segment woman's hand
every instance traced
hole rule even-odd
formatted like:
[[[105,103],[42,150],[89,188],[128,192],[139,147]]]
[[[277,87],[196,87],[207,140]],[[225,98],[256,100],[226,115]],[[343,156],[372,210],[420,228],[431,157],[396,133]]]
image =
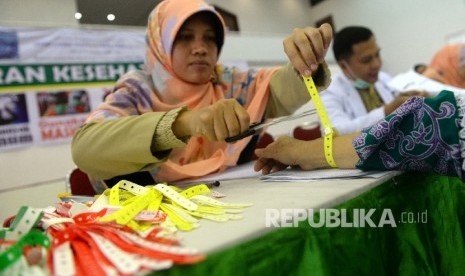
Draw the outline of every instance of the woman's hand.
[[[173,132],[178,138],[189,136],[204,136],[213,141],[221,141],[229,137],[237,135],[249,129],[250,121],[250,117],[246,110],[234,99],[225,99],[217,102],[210,106],[196,110],[187,110],[178,115],[178,116],[173,124]]]
[[[333,32],[331,26],[325,22],[318,28],[309,27],[303,28],[297,28],[293,30],[292,34],[283,41],[284,50],[290,61],[301,75],[306,76],[311,76],[313,72],[317,71],[319,64],[323,62],[327,51],[331,43]]]
[[[256,149],[255,153],[258,157],[254,167],[254,171],[260,171],[264,174],[284,169],[288,166],[297,166],[304,170],[311,170],[329,168],[324,153],[324,142],[322,138],[307,141],[299,140],[286,136],[281,136],[274,142],[270,144],[264,149]],[[333,154],[337,167],[343,169],[354,169],[358,160],[358,156],[352,144],[353,139],[359,136],[361,132],[357,132],[340,136],[333,137]]]
[[[254,166],[254,171],[262,171],[263,174],[266,174],[284,169],[289,166],[297,166],[304,170],[310,170],[326,166],[324,156],[321,163],[317,160],[312,158],[312,156],[322,155],[323,146],[321,144],[321,148],[315,147],[314,144],[318,143],[318,140],[310,141],[297,140],[288,136],[281,136],[275,141],[263,149],[256,149],[255,154],[259,157]]]

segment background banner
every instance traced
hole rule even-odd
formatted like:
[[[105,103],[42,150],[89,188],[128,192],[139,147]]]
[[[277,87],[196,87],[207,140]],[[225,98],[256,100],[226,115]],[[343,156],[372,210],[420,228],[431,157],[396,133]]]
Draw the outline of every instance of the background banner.
[[[30,146],[69,142],[75,132],[83,123],[89,112],[102,102],[104,96],[111,91],[114,82],[127,71],[142,68],[145,54],[144,30],[114,31],[110,30],[51,28],[14,28],[0,27],[0,152],[8,150]]]

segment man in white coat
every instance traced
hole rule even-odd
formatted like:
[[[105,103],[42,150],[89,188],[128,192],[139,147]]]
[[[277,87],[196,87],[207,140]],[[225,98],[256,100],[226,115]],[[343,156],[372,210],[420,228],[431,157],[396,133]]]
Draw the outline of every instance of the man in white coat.
[[[380,52],[380,48],[377,44],[374,36],[370,29],[359,26],[351,26],[343,29],[335,35],[333,43],[333,50],[334,56],[342,72],[332,77],[332,82],[325,92],[321,94],[322,100],[332,124],[339,134],[346,134],[355,132],[372,125],[392,112],[415,93],[403,94],[396,97],[395,92],[389,88],[387,84],[390,79],[389,75],[380,71],[382,64]]]

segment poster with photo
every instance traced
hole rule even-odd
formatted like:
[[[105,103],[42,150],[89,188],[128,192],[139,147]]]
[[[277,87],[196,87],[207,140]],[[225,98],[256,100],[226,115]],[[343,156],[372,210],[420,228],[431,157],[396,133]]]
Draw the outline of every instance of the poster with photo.
[[[0,152],[3,151],[32,146],[70,142],[74,134],[79,127],[83,125],[90,111],[95,108],[102,102],[105,95],[110,91],[110,87],[96,87],[87,89],[65,90],[29,91],[22,93],[0,93]]]
[[[17,93],[13,94],[8,93],[4,94],[0,94],[0,151],[3,149],[11,149],[33,145],[33,135],[30,129],[28,111],[26,101],[26,97],[24,93]]]
[[[107,88],[94,88],[90,89],[44,91],[40,91],[33,94],[35,97],[30,102],[34,106],[30,108],[31,112],[36,114],[37,121],[32,123],[31,127],[34,131],[37,144],[50,144],[64,142],[69,142],[78,128],[83,125],[90,111],[96,106],[102,102],[103,96],[108,90]]]
[[[39,113],[40,117],[48,117],[68,115],[74,114],[87,113],[90,111],[90,105],[88,92],[85,90],[63,90],[55,92],[37,92],[36,97],[37,101],[37,105],[39,109]]]

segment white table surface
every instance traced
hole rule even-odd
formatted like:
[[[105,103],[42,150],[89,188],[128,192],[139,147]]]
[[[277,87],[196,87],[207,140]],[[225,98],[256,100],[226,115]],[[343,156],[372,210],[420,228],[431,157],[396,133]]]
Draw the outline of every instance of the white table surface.
[[[209,253],[225,249],[258,237],[276,228],[266,226],[266,208],[279,209],[312,209],[329,208],[349,200],[381,184],[400,172],[391,172],[380,178],[338,179],[301,182],[266,182],[256,177],[232,180],[222,180],[220,186],[211,189],[227,196],[220,201],[232,203],[252,203],[253,206],[245,208],[243,214],[243,219],[222,223],[201,219],[199,227],[189,232],[179,232],[177,236],[181,239],[185,246],[196,248],[202,252]]]

